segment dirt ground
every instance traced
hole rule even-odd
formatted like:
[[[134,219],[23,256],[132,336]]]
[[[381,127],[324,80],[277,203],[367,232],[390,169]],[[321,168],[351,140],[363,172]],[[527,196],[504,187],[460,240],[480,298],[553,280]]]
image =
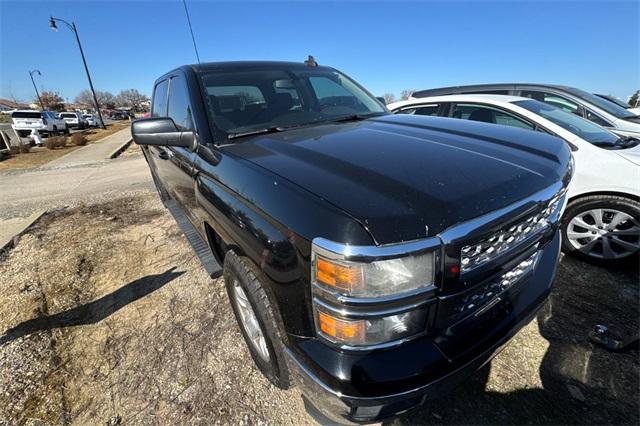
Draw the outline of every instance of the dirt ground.
[[[222,281],[209,279],[154,193],[148,191],[142,195],[58,210],[44,216],[0,261],[0,403],[0,423],[13,424],[272,424],[310,424],[297,390],[281,391],[270,385],[254,367],[229,307]],[[636,267],[606,269],[563,257],[551,300],[535,321],[528,325],[492,363],[455,391],[397,419],[391,424],[639,424],[639,360],[637,351],[614,355],[587,342],[588,331],[598,321],[610,325],[615,333],[626,335],[639,328],[639,287]]]
[[[8,156],[0,157],[0,170],[18,169],[22,169],[40,166],[65,155],[81,147],[82,146],[76,146],[71,143],[71,137],[67,136],[67,146],[54,149],[49,149],[44,146],[34,147],[27,153],[16,154]],[[129,121],[119,121],[108,125],[107,129],[92,128],[83,132],[89,144],[119,131],[131,125]],[[26,137],[23,141],[27,141]]]

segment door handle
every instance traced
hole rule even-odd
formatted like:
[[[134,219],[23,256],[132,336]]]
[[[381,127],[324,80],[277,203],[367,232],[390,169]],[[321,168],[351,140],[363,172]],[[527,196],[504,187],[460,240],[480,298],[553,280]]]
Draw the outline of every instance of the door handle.
[[[170,155],[168,151],[166,150],[160,150],[159,155],[158,153],[159,158],[164,160],[168,160],[170,159]]]

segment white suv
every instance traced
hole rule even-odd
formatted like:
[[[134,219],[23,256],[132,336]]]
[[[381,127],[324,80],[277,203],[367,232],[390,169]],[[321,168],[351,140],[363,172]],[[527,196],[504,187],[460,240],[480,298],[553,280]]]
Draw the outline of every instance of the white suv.
[[[20,137],[26,137],[30,136],[33,130],[37,130],[39,133],[47,135],[57,135],[61,133],[68,133],[68,127],[64,120],[57,118],[55,114],[49,111],[25,110],[17,110],[12,113],[12,128],[17,132]]]
[[[64,120],[67,123],[68,127],[82,129],[88,128],[88,122],[83,117],[81,113],[77,112],[69,111],[64,112],[60,113],[60,118]]]

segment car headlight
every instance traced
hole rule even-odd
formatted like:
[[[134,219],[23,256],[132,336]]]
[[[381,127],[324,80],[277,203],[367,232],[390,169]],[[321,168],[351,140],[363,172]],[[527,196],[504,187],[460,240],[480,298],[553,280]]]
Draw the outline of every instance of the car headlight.
[[[314,317],[318,334],[330,341],[344,346],[357,347],[384,344],[425,332],[428,313],[428,298],[421,298],[418,304],[414,295],[434,290],[435,267],[439,240],[431,239],[388,246],[349,246],[317,238],[313,241],[311,261],[311,279],[314,297]]]
[[[434,257],[433,250],[417,254],[406,254],[402,257],[381,260],[365,259],[358,261],[347,260],[346,256],[333,253],[328,256],[319,253],[315,248],[312,257],[312,282],[321,289],[347,296],[360,298],[369,297],[373,298],[400,294],[416,290],[433,284],[434,278]]]

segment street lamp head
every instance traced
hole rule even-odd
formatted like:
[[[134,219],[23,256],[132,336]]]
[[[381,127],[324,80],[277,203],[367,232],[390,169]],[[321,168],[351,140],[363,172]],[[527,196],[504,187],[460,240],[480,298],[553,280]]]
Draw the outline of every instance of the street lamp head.
[[[55,32],[59,31],[55,20],[53,17],[50,17],[50,20],[49,25],[51,29]]]
[[[33,71],[29,71],[29,72],[31,75],[36,74],[41,76],[41,72],[38,70],[31,70]]]

